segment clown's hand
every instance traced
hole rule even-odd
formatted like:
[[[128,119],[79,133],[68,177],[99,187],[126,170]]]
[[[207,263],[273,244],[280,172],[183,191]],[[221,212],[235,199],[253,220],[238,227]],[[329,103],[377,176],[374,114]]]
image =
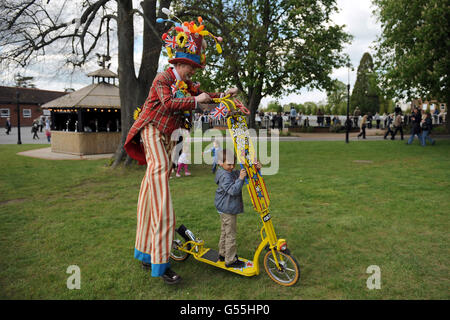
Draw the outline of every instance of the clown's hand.
[[[256,160],[254,164],[255,164],[256,168],[259,170],[261,170],[262,166],[260,162]]]
[[[201,94],[195,97],[196,102],[199,103],[207,103],[211,102],[211,97],[206,93],[201,93]]]
[[[234,87],[229,89],[225,92],[225,96],[230,95],[232,96],[230,97],[232,97],[236,96],[239,91],[238,88]]]

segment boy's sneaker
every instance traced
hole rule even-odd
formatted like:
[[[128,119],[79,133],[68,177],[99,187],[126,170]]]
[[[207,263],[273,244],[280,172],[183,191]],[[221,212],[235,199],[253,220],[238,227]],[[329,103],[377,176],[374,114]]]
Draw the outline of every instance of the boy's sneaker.
[[[233,263],[229,264],[225,264],[226,267],[229,268],[241,268],[245,267],[245,263],[243,261],[239,260],[235,260]]]
[[[223,261],[225,261],[225,257],[219,254],[219,261],[225,262]],[[236,253],[235,257],[237,261],[238,259],[238,255]]]
[[[189,172],[185,172],[185,176],[190,176],[192,174]]]
[[[182,176],[178,173],[177,172],[176,177],[180,177]]]

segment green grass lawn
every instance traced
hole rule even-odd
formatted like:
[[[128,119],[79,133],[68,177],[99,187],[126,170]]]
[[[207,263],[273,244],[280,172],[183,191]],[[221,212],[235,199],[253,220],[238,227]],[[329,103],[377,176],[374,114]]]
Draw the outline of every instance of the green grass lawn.
[[[36,159],[17,155],[20,151],[43,147],[34,145],[0,145],[0,299],[449,299],[449,273],[450,141],[439,140],[435,146],[423,148],[417,144],[406,146],[403,141],[328,142],[280,142],[280,168],[278,174],[264,177],[271,199],[271,212],[277,236],[287,238],[289,248],[300,264],[302,277],[295,286],[287,288],[278,285],[269,278],[262,267],[260,275],[248,278],[198,262],[191,257],[186,262],[172,262],[173,269],[183,277],[182,284],[167,287],[159,278],[151,278],[133,257],[136,222],[136,202],[145,167],[110,169],[109,160],[57,161]],[[215,183],[208,165],[190,165],[192,176],[169,180],[178,224],[183,223],[211,247],[217,249],[221,222],[214,207]],[[259,217],[252,209],[247,191],[243,189],[246,212],[238,217],[238,254],[251,259],[260,239],[259,232],[261,225]],[[381,270],[381,290],[368,290],[366,268],[377,264]],[[66,286],[69,265],[78,265],[81,271],[81,290],[69,290]]]

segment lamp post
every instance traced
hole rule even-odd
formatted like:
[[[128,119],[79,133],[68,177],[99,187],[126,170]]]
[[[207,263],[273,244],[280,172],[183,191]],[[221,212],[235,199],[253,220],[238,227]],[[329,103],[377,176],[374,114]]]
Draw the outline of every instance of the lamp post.
[[[350,69],[351,65],[349,61],[346,66],[347,66],[348,70],[348,75],[347,94],[347,110],[346,129],[346,143],[349,143],[349,132],[351,125],[351,123],[349,117],[349,106],[350,84]]]
[[[20,122],[20,111],[19,98],[20,94],[18,90],[16,92],[17,111],[17,116],[18,134],[18,139],[17,144],[22,144],[21,139]]]

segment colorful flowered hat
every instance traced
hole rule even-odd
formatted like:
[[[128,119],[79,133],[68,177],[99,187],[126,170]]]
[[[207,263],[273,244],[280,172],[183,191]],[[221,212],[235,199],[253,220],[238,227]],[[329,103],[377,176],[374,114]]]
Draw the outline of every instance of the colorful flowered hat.
[[[167,32],[163,34],[162,38],[169,57],[169,63],[173,64],[180,63],[185,63],[197,68],[204,68],[206,64],[206,57],[204,51],[206,48],[206,41],[204,41],[204,36],[209,36],[213,38],[216,44],[216,49],[220,55],[222,51],[219,42],[223,41],[221,37],[215,37],[213,34],[206,30],[201,17],[197,17],[198,25],[193,21],[189,22],[183,22],[172,14],[170,10],[166,8],[162,8],[162,12],[168,16],[168,19],[157,18],[157,22],[162,23],[166,21],[174,23],[174,26]],[[171,21],[171,17],[175,18],[180,22]]]

